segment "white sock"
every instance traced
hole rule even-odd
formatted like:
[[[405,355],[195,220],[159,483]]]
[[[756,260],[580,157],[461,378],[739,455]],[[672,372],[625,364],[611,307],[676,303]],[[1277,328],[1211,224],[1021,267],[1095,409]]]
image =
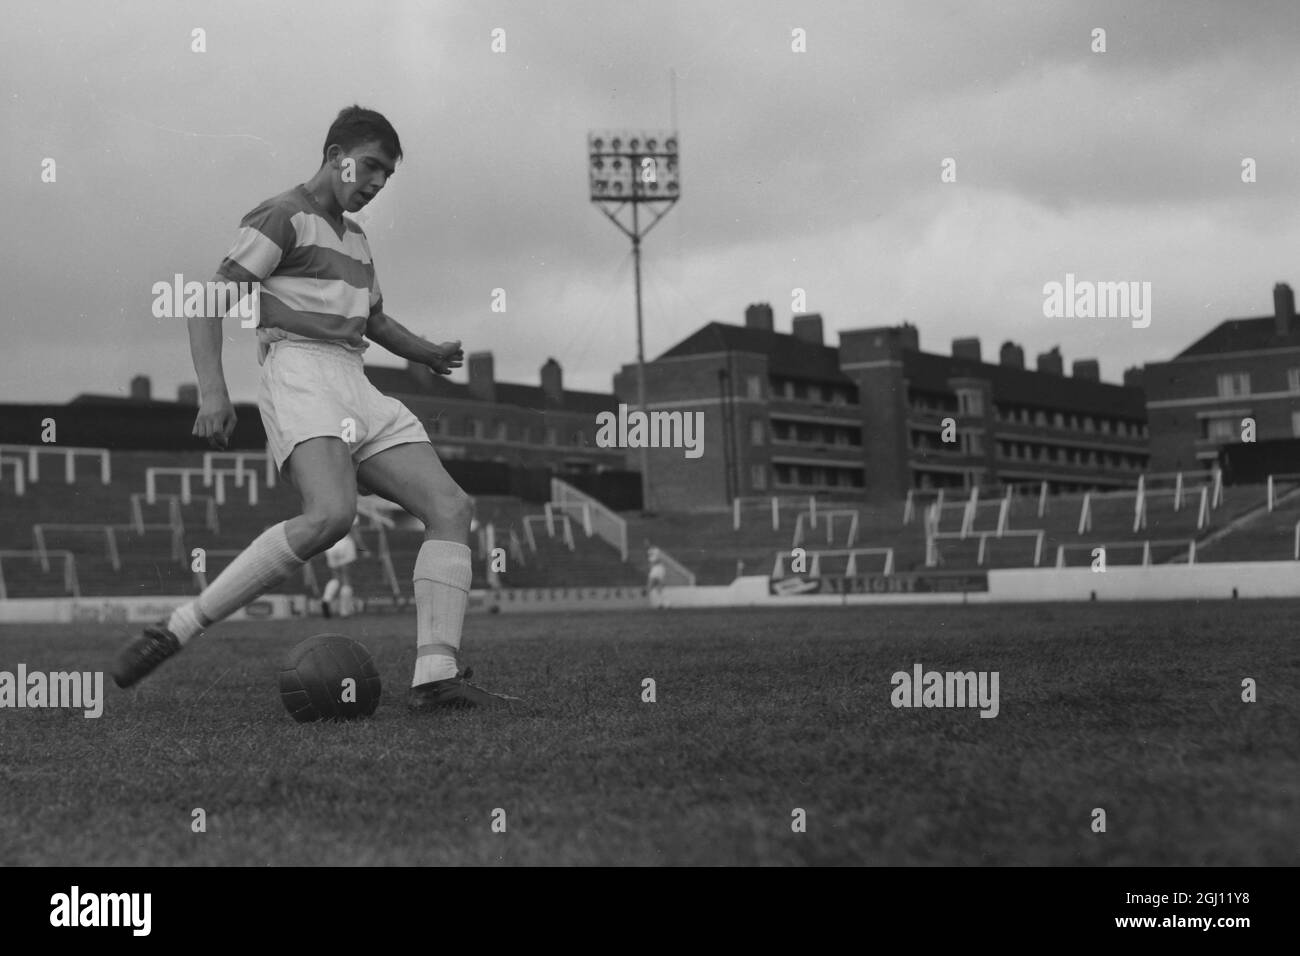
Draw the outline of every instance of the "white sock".
[[[173,612],[168,621],[167,627],[179,640],[182,646],[186,644],[194,637],[201,633],[205,625],[199,618],[196,601],[191,601],[179,607]]]
[[[353,589],[349,586],[343,586],[340,591],[340,615],[344,617],[351,616],[353,609],[352,599],[353,597]]]
[[[197,616],[204,627],[225,618],[254,599],[304,564],[288,545],[285,521],[265,531],[231,562],[222,572],[199,596],[194,603]]]
[[[338,594],[340,587],[340,581],[336,578],[331,578],[325,587],[322,597],[322,601],[327,603],[333,600]]]
[[[413,577],[417,619],[417,655],[412,686],[453,677],[458,673],[457,660],[472,573],[470,547],[458,542],[439,540],[426,540],[418,553]]]

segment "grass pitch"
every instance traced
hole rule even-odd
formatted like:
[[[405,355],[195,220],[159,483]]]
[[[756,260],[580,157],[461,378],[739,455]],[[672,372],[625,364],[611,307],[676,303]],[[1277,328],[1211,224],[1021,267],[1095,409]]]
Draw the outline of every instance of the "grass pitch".
[[[86,720],[79,711],[0,709],[0,863],[73,865],[814,864],[1294,865],[1299,862],[1293,813],[1300,772],[1300,648],[1296,643],[1297,601],[1178,604],[682,611],[471,618],[463,656],[484,686],[527,698],[511,712],[409,716],[401,705],[414,661],[413,621],[397,616],[221,625],[128,693],[106,682],[104,716]],[[371,649],[385,692],[374,718],[354,724],[294,724],[280,705],[275,679],[280,662],[296,641],[322,631],[349,634]],[[125,629],[97,626],[8,626],[0,630],[0,670],[107,670]],[[1000,713],[988,720],[973,709],[895,709],[890,676],[919,662],[928,670],[999,671]],[[1257,681],[1258,703],[1242,703],[1242,679]],[[1091,830],[1094,807],[1106,811],[1106,833]],[[657,702],[642,702],[645,678],[655,680]],[[195,808],[206,813],[206,832],[192,832]],[[806,813],[806,833],[793,830],[796,807]]]

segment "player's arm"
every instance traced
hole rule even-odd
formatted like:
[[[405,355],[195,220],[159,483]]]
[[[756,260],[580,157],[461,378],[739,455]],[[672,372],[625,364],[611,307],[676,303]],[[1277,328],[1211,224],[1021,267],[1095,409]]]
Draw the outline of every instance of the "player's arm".
[[[296,245],[297,239],[290,209],[269,201],[260,205],[243,218],[235,242],[223,260],[212,282],[228,287],[230,283],[240,284],[242,289],[259,284],[275,271],[286,252]],[[227,390],[222,363],[222,315],[189,318],[187,322],[192,355],[200,392],[200,407],[192,432],[196,436],[207,439],[213,448],[226,448],[237,421],[236,415]]]
[[[434,344],[416,335],[382,311],[376,311],[370,316],[364,334],[373,341],[402,358],[428,366],[436,372],[445,375],[462,365],[464,357],[460,341],[456,341]]]
[[[187,324],[191,354],[198,381],[200,404],[192,434],[205,439],[215,448],[225,448],[237,421],[224,376],[222,357],[223,335],[221,315],[187,318]],[[225,277],[218,276],[211,280],[215,283],[226,283]]]

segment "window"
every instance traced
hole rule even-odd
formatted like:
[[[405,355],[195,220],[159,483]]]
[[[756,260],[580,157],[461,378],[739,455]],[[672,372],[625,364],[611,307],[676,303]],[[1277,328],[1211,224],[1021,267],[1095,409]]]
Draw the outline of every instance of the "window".
[[[767,489],[767,468],[763,465],[753,465],[751,468],[751,481],[753,490],[759,491]]]
[[[1207,419],[1207,438],[1216,441],[1233,441],[1236,435],[1236,424],[1234,419],[1227,418]]]
[[[759,376],[755,375],[750,375],[746,377],[747,398],[755,400],[761,400],[763,396],[762,382]]]
[[[1300,437],[1300,412],[1292,412],[1292,421],[1293,437]]]
[[[1224,398],[1243,396],[1250,394],[1250,377],[1248,373],[1225,373],[1218,375],[1218,396]]]
[[[474,418],[471,422],[471,433],[473,438],[478,439],[482,439],[484,436],[484,423],[480,420]]]
[[[503,421],[498,421],[496,428],[496,440],[501,441],[508,441],[508,424]]]
[[[1300,368],[1293,368],[1287,370],[1287,375],[1288,391],[1293,392],[1300,392]]]
[[[982,393],[975,389],[961,389],[957,394],[959,414],[979,417],[983,415]]]
[[[547,426],[545,429],[545,444],[553,446],[557,444],[557,431],[555,426]]]
[[[760,446],[765,443],[766,431],[766,427],[764,421],[760,419],[751,419],[750,425],[751,445]]]
[[[1064,428],[1065,424],[1064,414],[1058,411],[1059,412],[1054,413],[1053,422],[1054,427],[1059,429]]]
[[[983,453],[981,433],[972,432],[964,432],[960,435],[962,453],[970,455],[978,455]]]

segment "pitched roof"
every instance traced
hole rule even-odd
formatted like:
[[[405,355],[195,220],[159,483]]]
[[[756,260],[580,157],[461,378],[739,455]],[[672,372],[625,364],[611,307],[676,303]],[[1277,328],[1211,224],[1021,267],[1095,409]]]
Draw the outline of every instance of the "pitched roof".
[[[1300,322],[1293,321],[1288,334],[1280,335],[1276,329],[1276,318],[1271,315],[1262,317],[1230,319],[1223,322],[1182,351],[1176,358],[1300,346]]]
[[[950,377],[967,377],[990,380],[992,386],[994,400],[1063,411],[1119,416],[1132,420],[1147,420],[1144,389],[992,364],[974,360],[906,350],[903,354],[905,375],[912,387],[926,391],[946,393],[952,391],[947,383]]]
[[[775,375],[812,380],[851,384],[852,380],[840,370],[838,349],[799,338],[792,334],[714,322],[710,322],[658,357],[666,358],[722,352],[746,352],[764,355],[768,358],[769,371]]]

